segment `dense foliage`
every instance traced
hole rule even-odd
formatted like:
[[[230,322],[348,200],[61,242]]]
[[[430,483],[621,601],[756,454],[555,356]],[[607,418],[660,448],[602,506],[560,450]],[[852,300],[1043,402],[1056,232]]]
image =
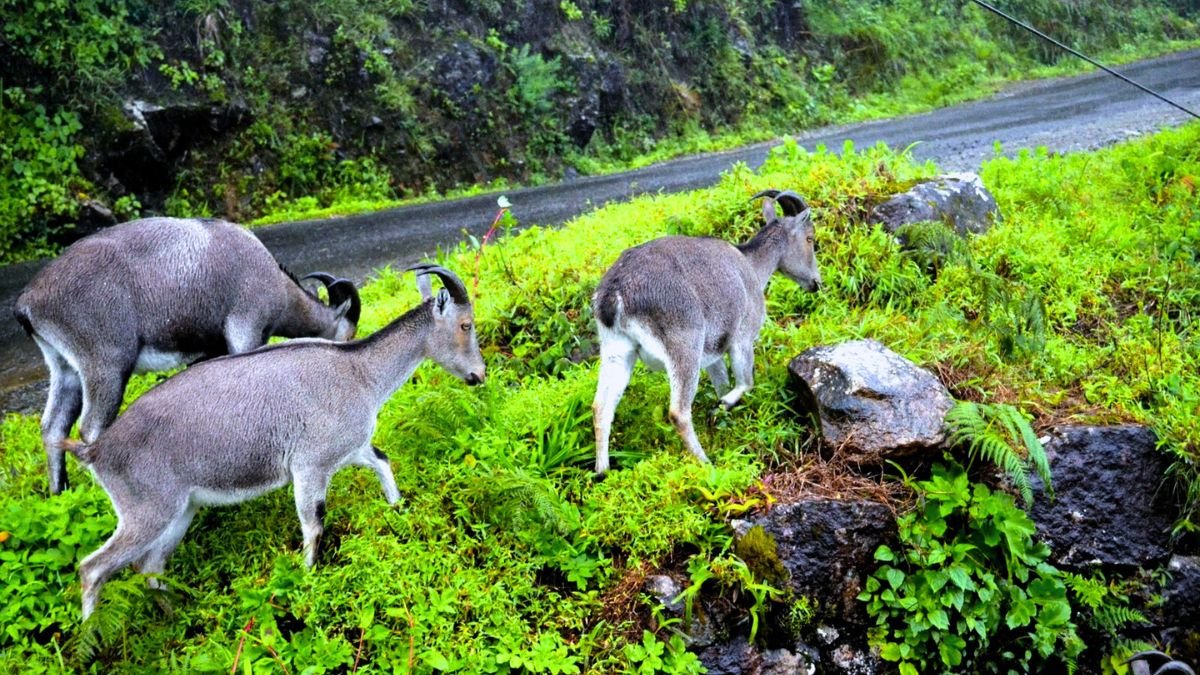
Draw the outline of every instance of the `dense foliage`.
[[[934,465],[930,480],[911,482],[919,500],[917,508],[899,518],[899,553],[886,545],[877,550],[874,557],[883,563],[869,580],[860,598],[868,603],[868,612],[876,618],[881,658],[898,663],[900,673],[907,675],[936,672],[1046,672],[1046,663],[1071,664],[1084,647],[1075,630],[1064,574],[1047,563],[1050,548],[1035,541],[1036,526],[1008,494],[998,493],[981,484],[972,485],[960,464]]]
[[[754,0],[542,0],[420,3],[409,0],[284,0],[264,4],[242,0],[83,0],[0,0],[0,136],[6,139],[0,159],[0,263],[42,254],[82,233],[75,223],[82,203],[98,199],[122,218],[141,212],[271,219],[356,210],[433,193],[554,178],[569,168],[587,174],[782,133],[812,125],[907,112],[981,95],[1003,80],[1021,78],[1060,61],[1063,55],[967,2],[828,0],[801,3]],[[1195,4],[1168,0],[1077,2],[1008,0],[1004,8],[1085,50],[1120,59],[1170,49],[1196,37]],[[169,108],[150,123],[138,111]]]
[[[788,409],[785,363],[802,348],[868,336],[941,373],[959,399],[1020,405],[1039,425],[1064,420],[1134,420],[1152,424],[1176,462],[1171,483],[1188,507],[1179,530],[1200,524],[1199,431],[1194,423],[1200,392],[1200,347],[1191,331],[1200,303],[1196,242],[1200,239],[1200,126],[1194,125],[1096,153],[1053,157],[1036,152],[989,162],[983,172],[1006,217],[949,256],[903,250],[891,236],[863,221],[871,204],[936,170],[883,148],[809,153],[791,143],[777,148],[759,174],[737,166],[713,189],[610,205],[556,230],[530,228],[479,251],[467,245],[447,255],[446,264],[468,277],[478,264],[477,321],[490,372],[486,387],[469,389],[429,363],[382,410],[375,442],[392,458],[404,503],[389,509],[371,472],[347,468],[332,483],[323,553],[315,571],[303,569],[294,505],[287,489],[239,506],[203,510],[168,568],[172,614],[164,614],[136,575],[126,572],[108,586],[94,622],[79,626],[76,564],[108,536],[116,522],[102,490],[71,461],[71,489],[48,501],[36,417],[8,415],[0,430],[0,602],[0,671],[56,671],[64,665],[98,672],[137,668],[227,672],[233,663],[256,671],[461,670],[472,672],[695,672],[699,667],[670,621],[652,621],[658,604],[640,592],[647,573],[667,567],[693,580],[684,599],[719,593],[746,615],[745,630],[754,630],[772,604],[784,601],[775,572],[734,541],[726,519],[774,499],[759,482],[766,474],[802,471],[813,462],[811,434]],[[636,371],[614,426],[614,471],[601,483],[591,479],[590,403],[595,377],[589,297],[601,274],[623,248],[667,232],[745,239],[761,221],[750,194],[767,187],[795,188],[814,206],[824,291],[813,295],[780,278],[768,288],[768,319],[757,352],[757,385],[741,407],[703,423],[698,430],[714,464],[702,467],[686,455],[666,418],[667,385],[663,376]],[[908,544],[949,551],[940,562],[897,546],[878,584],[903,592],[937,588],[955,611],[925,608],[925,632],[879,605],[884,655],[913,663],[978,664],[979,649],[1015,638],[1009,664],[1039,664],[1049,644],[1097,661],[1116,645],[1108,637],[1084,644],[1085,623],[1107,631],[1133,616],[1106,583],[1047,570],[1016,501],[994,486],[975,485],[949,460],[941,470],[909,481],[926,506],[903,519]],[[364,291],[363,333],[375,331],[418,300],[412,279],[385,269]],[[801,633],[823,609],[789,597],[784,613]],[[962,641],[937,648],[928,631],[954,625]],[[128,395],[131,400],[164,376],[137,377]],[[716,396],[705,386],[696,406],[713,408]],[[1042,336],[1011,348],[1036,323]],[[1040,322],[1012,321],[1017,311],[1038,313]],[[1005,599],[990,609],[979,588]],[[482,231],[492,219],[476,213]]]

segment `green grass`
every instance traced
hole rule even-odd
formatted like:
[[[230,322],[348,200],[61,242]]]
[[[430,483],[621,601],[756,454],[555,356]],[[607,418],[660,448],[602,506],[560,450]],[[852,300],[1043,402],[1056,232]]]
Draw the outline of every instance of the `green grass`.
[[[1003,210],[1005,220],[949,257],[907,252],[863,219],[872,204],[937,170],[883,148],[808,152],[786,141],[757,173],[736,166],[713,188],[685,194],[644,197],[583,215],[559,230],[532,227],[483,250],[475,299],[480,338],[490,368],[488,385],[471,389],[428,363],[383,407],[375,441],[391,458],[404,501],[389,509],[372,473],[352,468],[337,475],[330,491],[325,546],[316,570],[304,571],[298,549],[301,535],[288,489],[242,505],[204,510],[166,570],[177,589],[173,617],[162,614],[136,576],[126,571],[108,588],[93,626],[79,627],[77,562],[106,539],[115,522],[104,493],[70,460],[72,490],[48,501],[36,417],[10,414],[0,427],[0,577],[10,580],[0,592],[0,669],[39,672],[69,667],[98,672],[117,670],[228,671],[233,661],[254,671],[318,672],[460,669],[466,672],[618,672],[636,669],[661,649],[664,672],[690,672],[696,665],[664,626],[646,636],[651,605],[638,594],[640,575],[656,568],[739,570],[724,516],[750,495],[765,472],[794,470],[809,458],[810,433],[787,408],[786,363],[803,348],[850,339],[874,337],[922,365],[939,367],[959,398],[1015,405],[1033,414],[1035,426],[1062,421],[1137,421],[1152,424],[1175,463],[1171,478],[1187,508],[1178,528],[1195,529],[1200,487],[1194,468],[1200,455],[1200,348],[1192,331],[1200,300],[1199,124],[1094,153],[1052,157],[1041,151],[988,161],[982,173]],[[617,414],[613,442],[614,470],[604,482],[593,482],[589,404],[596,383],[589,298],[601,274],[624,248],[669,232],[744,240],[761,220],[750,195],[768,186],[795,189],[814,206],[824,291],[812,295],[779,277],[768,288],[768,317],[756,353],[756,386],[741,407],[697,429],[714,464],[700,467],[687,455],[666,419],[666,379],[638,369]],[[417,302],[413,279],[385,269],[364,291],[363,334],[376,330]],[[724,575],[705,586],[750,610],[752,578]],[[463,245],[444,260],[470,283],[477,251]],[[712,408],[716,398],[705,384],[696,410]],[[138,377],[131,398],[158,379]]]

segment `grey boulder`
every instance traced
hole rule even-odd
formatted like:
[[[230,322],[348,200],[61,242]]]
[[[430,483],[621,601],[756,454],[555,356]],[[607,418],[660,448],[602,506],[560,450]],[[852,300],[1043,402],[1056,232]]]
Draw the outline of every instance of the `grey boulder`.
[[[996,200],[983,184],[979,176],[972,173],[960,173],[943,175],[916,185],[906,192],[897,194],[874,208],[869,221],[882,224],[888,232],[894,233],[903,225],[928,221],[941,222],[953,228],[958,234],[981,233],[1000,220],[1000,216]]]
[[[801,413],[814,413],[825,441],[850,460],[860,464],[878,464],[887,459],[940,451],[946,439],[943,418],[954,402],[948,391],[932,373],[919,367],[875,340],[858,340],[831,346],[820,346],[805,351],[791,361],[789,371]]]

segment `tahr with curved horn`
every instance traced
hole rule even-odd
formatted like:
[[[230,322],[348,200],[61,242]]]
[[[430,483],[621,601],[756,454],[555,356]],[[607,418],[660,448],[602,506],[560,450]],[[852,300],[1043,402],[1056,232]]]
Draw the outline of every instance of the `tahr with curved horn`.
[[[215,356],[241,353],[263,345],[272,336],[353,339],[360,310],[359,296],[351,282],[323,273],[309,275],[327,285],[332,303],[326,305],[277,263],[261,242],[245,228],[222,220],[149,218],[113,226],[74,243],[38,273],[18,297],[13,314],[41,349],[50,377],[48,400],[40,425],[47,458],[50,492],[57,495],[67,485],[63,453],[72,425],[79,419],[82,441],[91,443],[116,417],[129,377],[136,372],[167,370]]]
[[[148,391],[90,445],[71,446],[79,459],[89,466],[112,501],[119,522],[113,536],[80,564],[84,618],[94,610],[102,584],[115,572],[131,563],[143,573],[160,573],[200,506],[238,503],[293,482],[307,566],[315,565],[326,506],[326,494],[332,475],[347,464],[370,468],[380,480],[387,502],[395,503],[399,495],[388,458],[371,444],[380,408],[425,359],[430,359],[471,385],[483,383],[486,369],[477,342],[471,305],[461,281],[450,271],[434,264],[416,267],[419,280],[439,276],[446,287],[435,294],[423,283],[422,303],[366,338],[342,343],[322,340],[295,340],[198,364]]]

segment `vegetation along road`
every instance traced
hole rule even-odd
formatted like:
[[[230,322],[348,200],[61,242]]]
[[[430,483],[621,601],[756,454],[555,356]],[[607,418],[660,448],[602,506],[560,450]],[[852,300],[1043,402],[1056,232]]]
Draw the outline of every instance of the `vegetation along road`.
[[[994,97],[915,116],[814,130],[797,137],[801,145],[812,148],[822,144],[837,150],[848,140],[860,147],[882,142],[897,148],[911,147],[914,158],[933,160],[946,171],[973,170],[1000,145],[1006,154],[1043,145],[1054,153],[1095,148],[1187,120],[1185,114],[1105,74],[1099,73],[1017,85]],[[323,270],[360,280],[382,265],[409,263],[440,246],[454,245],[466,230],[482,236],[496,211],[496,195],[484,195],[446,202],[432,203],[343,218],[278,224],[255,231],[280,261],[297,272]],[[631,172],[593,177],[508,192],[514,214],[523,225],[556,225],[600,204],[649,192],[672,192],[712,185],[729,166],[741,162],[755,168],[763,162],[770,144],[760,144],[726,152],[678,159]],[[45,372],[35,345],[24,337],[14,321],[0,321],[0,408],[33,411],[42,405]],[[1193,109],[1200,109],[1200,49],[1124,66],[1122,72]],[[0,269],[0,296],[7,308],[41,264],[33,261]]]

